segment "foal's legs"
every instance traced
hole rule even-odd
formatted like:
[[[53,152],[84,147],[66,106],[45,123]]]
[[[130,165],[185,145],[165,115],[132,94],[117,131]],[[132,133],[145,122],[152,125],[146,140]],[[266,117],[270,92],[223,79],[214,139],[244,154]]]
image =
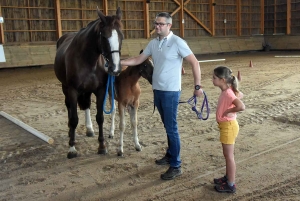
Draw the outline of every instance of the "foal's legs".
[[[135,145],[136,152],[137,151],[141,151],[142,149],[140,144],[139,143],[137,129],[137,106],[134,107],[130,106],[129,105],[128,111],[129,109],[131,125]],[[120,103],[118,109],[119,109],[120,125],[119,123],[120,136],[120,146],[118,150],[118,156],[123,156],[123,139],[125,128],[125,107],[122,105]]]
[[[117,153],[118,155],[119,156],[123,156],[123,137],[125,129],[125,107],[120,103],[118,103],[119,114],[120,124],[119,122],[120,138],[120,143],[119,141],[120,145]]]
[[[129,114],[130,112],[130,118],[132,131],[134,143],[135,143],[135,147],[136,151],[141,151],[142,149],[140,144],[139,143],[137,128],[137,115],[138,103],[133,106],[135,107],[130,107]]]
[[[115,105],[116,107],[116,101],[113,101],[114,107],[114,109],[111,114],[111,128],[110,129],[109,138],[113,138],[114,137],[115,123],[115,118],[116,110]]]

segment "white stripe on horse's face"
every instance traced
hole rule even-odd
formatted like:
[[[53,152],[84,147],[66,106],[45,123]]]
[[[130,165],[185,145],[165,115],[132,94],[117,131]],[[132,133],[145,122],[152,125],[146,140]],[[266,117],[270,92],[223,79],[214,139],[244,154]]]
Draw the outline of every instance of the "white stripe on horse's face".
[[[112,35],[109,39],[108,37],[109,44],[110,42],[111,51],[119,51],[117,52],[112,53],[112,58],[113,62],[117,68],[120,66],[120,62],[119,47],[119,41],[118,34],[116,30],[112,30]],[[119,69],[115,69],[116,71]],[[115,63],[116,62],[118,63]]]

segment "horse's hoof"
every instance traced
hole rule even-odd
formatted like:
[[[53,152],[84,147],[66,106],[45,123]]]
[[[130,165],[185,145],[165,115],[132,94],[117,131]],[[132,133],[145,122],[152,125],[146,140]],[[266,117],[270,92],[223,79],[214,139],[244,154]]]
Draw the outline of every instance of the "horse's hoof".
[[[108,153],[106,149],[100,149],[102,150],[98,150],[98,154],[106,155]]]
[[[69,152],[67,156],[68,159],[76,158],[77,156],[77,152]]]
[[[142,148],[136,148],[136,151],[140,152],[141,150],[142,152]]]
[[[94,132],[91,131],[87,131],[86,134],[87,137],[94,137],[95,136]]]
[[[125,156],[124,155],[123,152],[118,152],[117,155],[121,157]]]
[[[113,139],[114,137],[115,136],[109,135],[108,138]]]

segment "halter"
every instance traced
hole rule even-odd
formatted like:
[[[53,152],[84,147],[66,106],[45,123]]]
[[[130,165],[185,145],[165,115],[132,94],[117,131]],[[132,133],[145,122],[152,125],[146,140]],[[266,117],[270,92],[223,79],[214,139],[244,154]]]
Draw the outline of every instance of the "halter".
[[[191,105],[192,107],[192,109],[196,114],[198,118],[199,119],[203,120],[207,120],[209,116],[210,110],[208,100],[205,92],[203,90],[204,99],[202,103],[201,111],[199,113],[196,107],[197,103],[197,97],[198,96],[194,95],[187,101],[181,101],[178,103],[187,103]],[[207,116],[204,118],[202,115],[204,107],[206,107]]]
[[[106,86],[106,91],[103,104],[103,110],[105,114],[111,114],[114,109],[114,88],[115,76],[108,74],[108,78]],[[111,89],[111,103],[112,107],[111,107],[110,111],[106,111],[105,109],[106,101],[108,93],[109,86]],[[108,66],[109,58],[108,60],[107,56],[116,52],[120,54],[120,51],[118,50],[113,50],[106,54],[101,53],[101,54],[104,58],[106,60],[105,67],[109,67]],[[100,40],[102,40],[102,34],[100,30]],[[101,44],[101,41],[100,42]]]
[[[111,51],[106,54],[101,53],[103,52],[102,48],[101,50],[101,51],[100,55],[101,54],[107,62],[109,62],[109,61],[108,57],[107,59],[108,55],[114,54],[112,53],[117,53],[121,54],[120,50],[115,50]],[[100,44],[102,41],[102,32],[101,31],[99,32],[100,38]],[[107,64],[106,62],[105,66]]]

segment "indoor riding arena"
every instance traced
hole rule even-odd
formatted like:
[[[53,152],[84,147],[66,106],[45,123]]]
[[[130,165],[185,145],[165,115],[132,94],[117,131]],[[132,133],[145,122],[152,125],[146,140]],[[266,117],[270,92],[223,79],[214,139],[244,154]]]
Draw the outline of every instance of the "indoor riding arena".
[[[0,0],[0,178],[0,201],[69,201],[126,201],[209,200],[260,200],[300,200],[300,132],[300,0],[71,0],[31,0],[24,1]],[[156,14],[160,12],[169,12],[173,19],[171,30],[186,41],[200,63],[201,71],[201,84],[207,96],[210,110],[208,120],[200,120],[187,102],[179,104],[177,117],[181,143],[182,175],[173,180],[165,181],[159,177],[169,167],[156,165],[155,160],[163,156],[168,145],[165,130],[158,112],[154,108],[152,87],[146,79],[140,78],[139,82],[141,90],[137,129],[142,151],[138,152],[134,146],[129,114],[126,112],[126,126],[124,138],[124,156],[117,155],[120,140],[118,115],[116,115],[115,138],[109,138],[111,118],[110,114],[104,114],[103,130],[108,154],[98,154],[98,125],[96,121],[96,100],[93,94],[90,111],[95,132],[95,137],[86,137],[85,114],[78,106],[79,122],[76,131],[76,141],[77,157],[68,160],[69,140],[68,113],[61,84],[55,75],[53,66],[56,53],[56,41],[66,33],[77,32],[98,18],[97,7],[106,16],[115,15],[119,6],[122,12],[121,22],[123,35],[121,59],[137,56],[156,35],[153,24]],[[225,174],[225,162],[219,137],[219,130],[215,115],[220,89],[212,84],[213,69],[222,64],[232,69],[234,75],[240,77],[239,90],[244,94],[242,100],[246,107],[244,111],[237,114],[240,130],[235,145],[236,179],[236,193],[217,193],[214,188],[213,179]],[[181,101],[185,102],[194,94],[194,83],[191,65],[183,61]],[[200,111],[203,98],[199,96],[197,107]],[[208,115],[205,109],[203,115]]]

